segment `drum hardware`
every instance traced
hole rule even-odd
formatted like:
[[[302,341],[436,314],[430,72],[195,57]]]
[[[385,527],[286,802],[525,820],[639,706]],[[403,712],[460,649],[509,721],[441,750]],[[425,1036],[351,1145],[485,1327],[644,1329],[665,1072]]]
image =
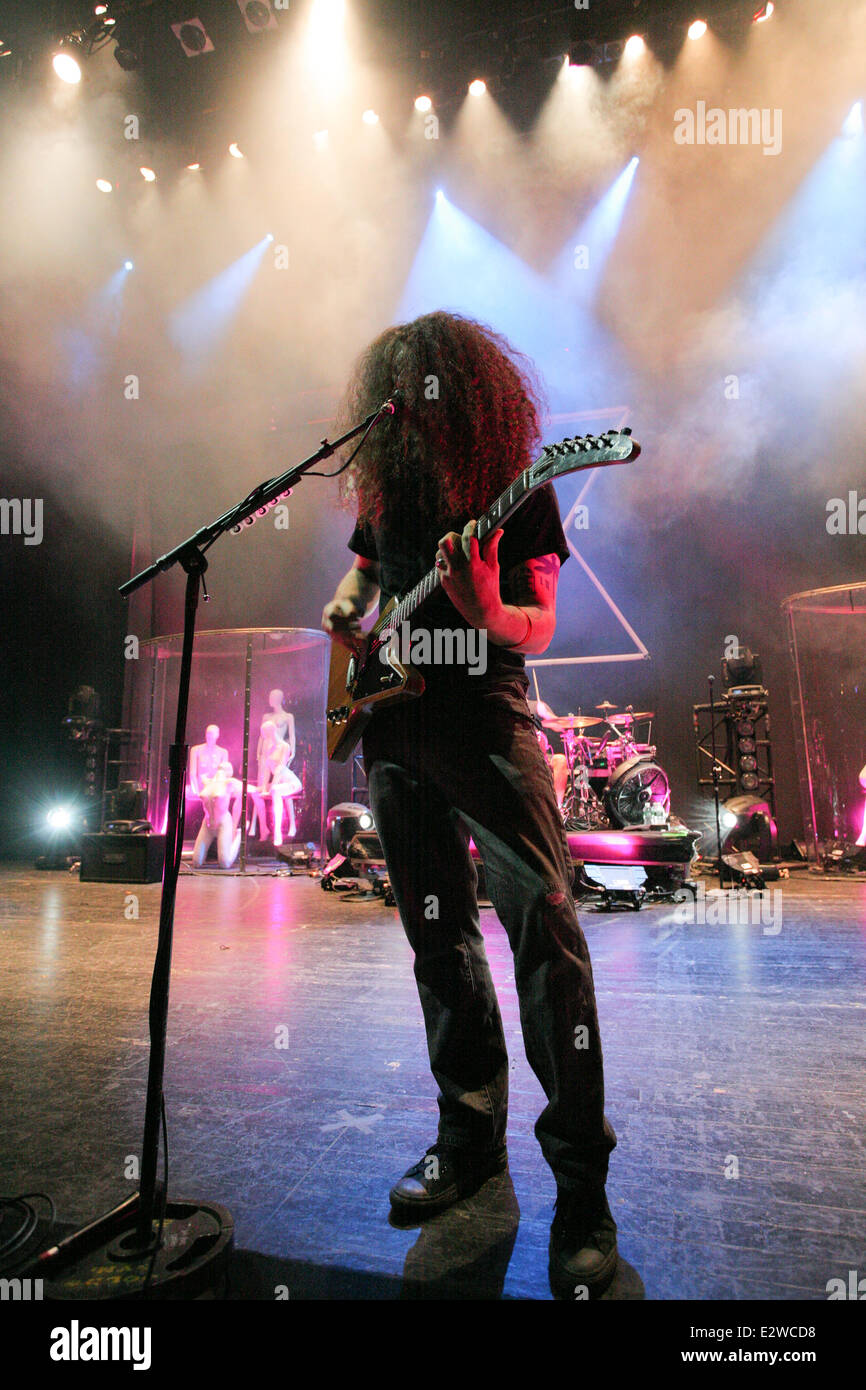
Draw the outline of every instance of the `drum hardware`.
[[[607,721],[611,724],[618,726],[630,727],[636,723],[655,718],[655,713],[650,711],[634,712],[628,710],[624,714],[610,716]]]
[[[568,780],[561,810],[566,827],[574,829],[587,829],[606,828],[608,823],[601,800],[590,783],[589,767],[597,741],[583,735],[582,730],[600,724],[599,720],[578,715],[553,721],[562,739],[568,770]]]
[[[615,825],[624,828],[635,828],[645,826],[660,826],[667,823],[670,803],[670,789],[668,779],[662,768],[646,754],[639,754],[620,764],[612,774],[603,798],[606,811]]]
[[[535,705],[537,723],[561,736],[569,775],[560,811],[567,828],[581,830],[613,828],[632,829],[666,825],[669,813],[670,788],[667,776],[656,760],[657,746],[634,739],[635,725],[654,719],[654,711],[634,711],[630,705],[623,713],[610,714],[616,707],[606,700],[596,707],[601,714],[557,716],[539,699]],[[549,741],[544,737],[545,754],[550,762],[552,758]]]

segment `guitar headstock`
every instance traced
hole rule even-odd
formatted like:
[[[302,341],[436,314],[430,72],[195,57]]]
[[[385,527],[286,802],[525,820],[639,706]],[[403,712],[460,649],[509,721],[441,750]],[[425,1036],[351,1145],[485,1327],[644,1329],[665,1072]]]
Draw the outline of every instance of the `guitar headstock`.
[[[631,437],[629,428],[621,431],[607,431],[598,436],[590,435],[568,438],[545,447],[537,460],[533,463],[528,471],[533,486],[571,472],[599,465],[625,463],[637,457],[641,448]]]

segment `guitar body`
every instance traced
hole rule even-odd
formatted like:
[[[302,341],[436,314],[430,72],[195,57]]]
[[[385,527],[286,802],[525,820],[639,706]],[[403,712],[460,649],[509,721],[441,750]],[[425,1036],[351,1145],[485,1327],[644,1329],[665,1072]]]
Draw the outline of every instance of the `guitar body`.
[[[407,663],[402,663],[386,644],[377,644],[363,663],[339,642],[332,642],[327,703],[327,744],[329,760],[343,763],[349,759],[374,711],[378,706],[389,705],[421,695],[426,687],[423,677]],[[383,611],[376,625],[377,629],[388,627],[388,616],[396,606],[396,601],[392,600]]]
[[[420,673],[398,657],[396,637],[392,644],[386,635],[390,630],[403,633],[403,625],[435,591],[440,581],[439,571],[432,568],[403,599],[390,601],[372,629],[368,653],[362,661],[335,640],[332,644],[327,709],[327,743],[330,760],[347,762],[375,708],[422,695],[426,685]],[[639,456],[640,446],[631,438],[629,429],[566,439],[545,447],[537,460],[517,478],[478,521],[476,534],[480,544],[495,527],[500,527],[533,490],[565,474],[606,465],[625,463]]]

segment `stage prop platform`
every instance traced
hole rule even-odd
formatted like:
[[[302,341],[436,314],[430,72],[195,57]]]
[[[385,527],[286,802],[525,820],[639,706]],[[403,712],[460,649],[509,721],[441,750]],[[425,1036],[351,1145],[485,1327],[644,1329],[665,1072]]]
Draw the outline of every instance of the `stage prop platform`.
[[[566,837],[575,873],[574,884],[575,896],[598,894],[603,906],[611,907],[615,904],[637,908],[645,901],[669,899],[695,887],[690,881],[691,866],[696,858],[696,845],[701,833],[681,827],[667,829],[655,828],[620,830],[566,830]],[[473,840],[469,848],[479,875],[479,892],[484,893],[483,864]]]
[[[838,861],[856,859],[856,849],[866,844],[866,582],[800,592],[785,599],[781,607],[787,620],[792,679],[793,720],[808,858],[813,864],[831,870]]]
[[[196,789],[196,745],[202,765],[224,753],[233,770],[227,794],[233,820],[232,833],[212,845],[201,867],[217,867],[216,852],[237,873],[274,857],[280,846],[310,846],[320,856],[323,844],[327,778],[324,710],[330,643],[322,631],[297,628],[278,630],[256,628],[198,632],[194,644],[188,725],[189,755],[184,842],[188,852],[202,825],[205,807]],[[138,660],[127,662],[123,726],[141,735],[133,743],[135,762],[125,773],[147,786],[147,817],[156,833],[163,833],[168,803],[168,750],[173,738],[182,638],[180,634],[141,641]],[[277,780],[272,771],[273,789],[256,798],[263,771],[262,726],[265,719],[273,723],[280,737],[275,749],[283,757],[286,794],[276,802]],[[291,757],[281,744],[291,744]]]

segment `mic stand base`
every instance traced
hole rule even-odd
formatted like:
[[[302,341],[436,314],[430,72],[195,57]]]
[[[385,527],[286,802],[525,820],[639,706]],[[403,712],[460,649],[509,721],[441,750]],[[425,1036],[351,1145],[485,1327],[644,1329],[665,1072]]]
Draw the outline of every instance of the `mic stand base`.
[[[84,1251],[58,1269],[52,1262],[50,1272],[37,1265],[30,1271],[43,1277],[43,1299],[55,1301],[80,1300],[191,1300],[210,1294],[224,1296],[228,1267],[234,1243],[234,1222],[228,1210],[213,1202],[171,1200],[166,1203],[159,1248],[141,1251],[138,1218],[131,1216],[125,1228]],[[159,1219],[154,1219],[152,1233],[154,1246],[159,1236]]]

